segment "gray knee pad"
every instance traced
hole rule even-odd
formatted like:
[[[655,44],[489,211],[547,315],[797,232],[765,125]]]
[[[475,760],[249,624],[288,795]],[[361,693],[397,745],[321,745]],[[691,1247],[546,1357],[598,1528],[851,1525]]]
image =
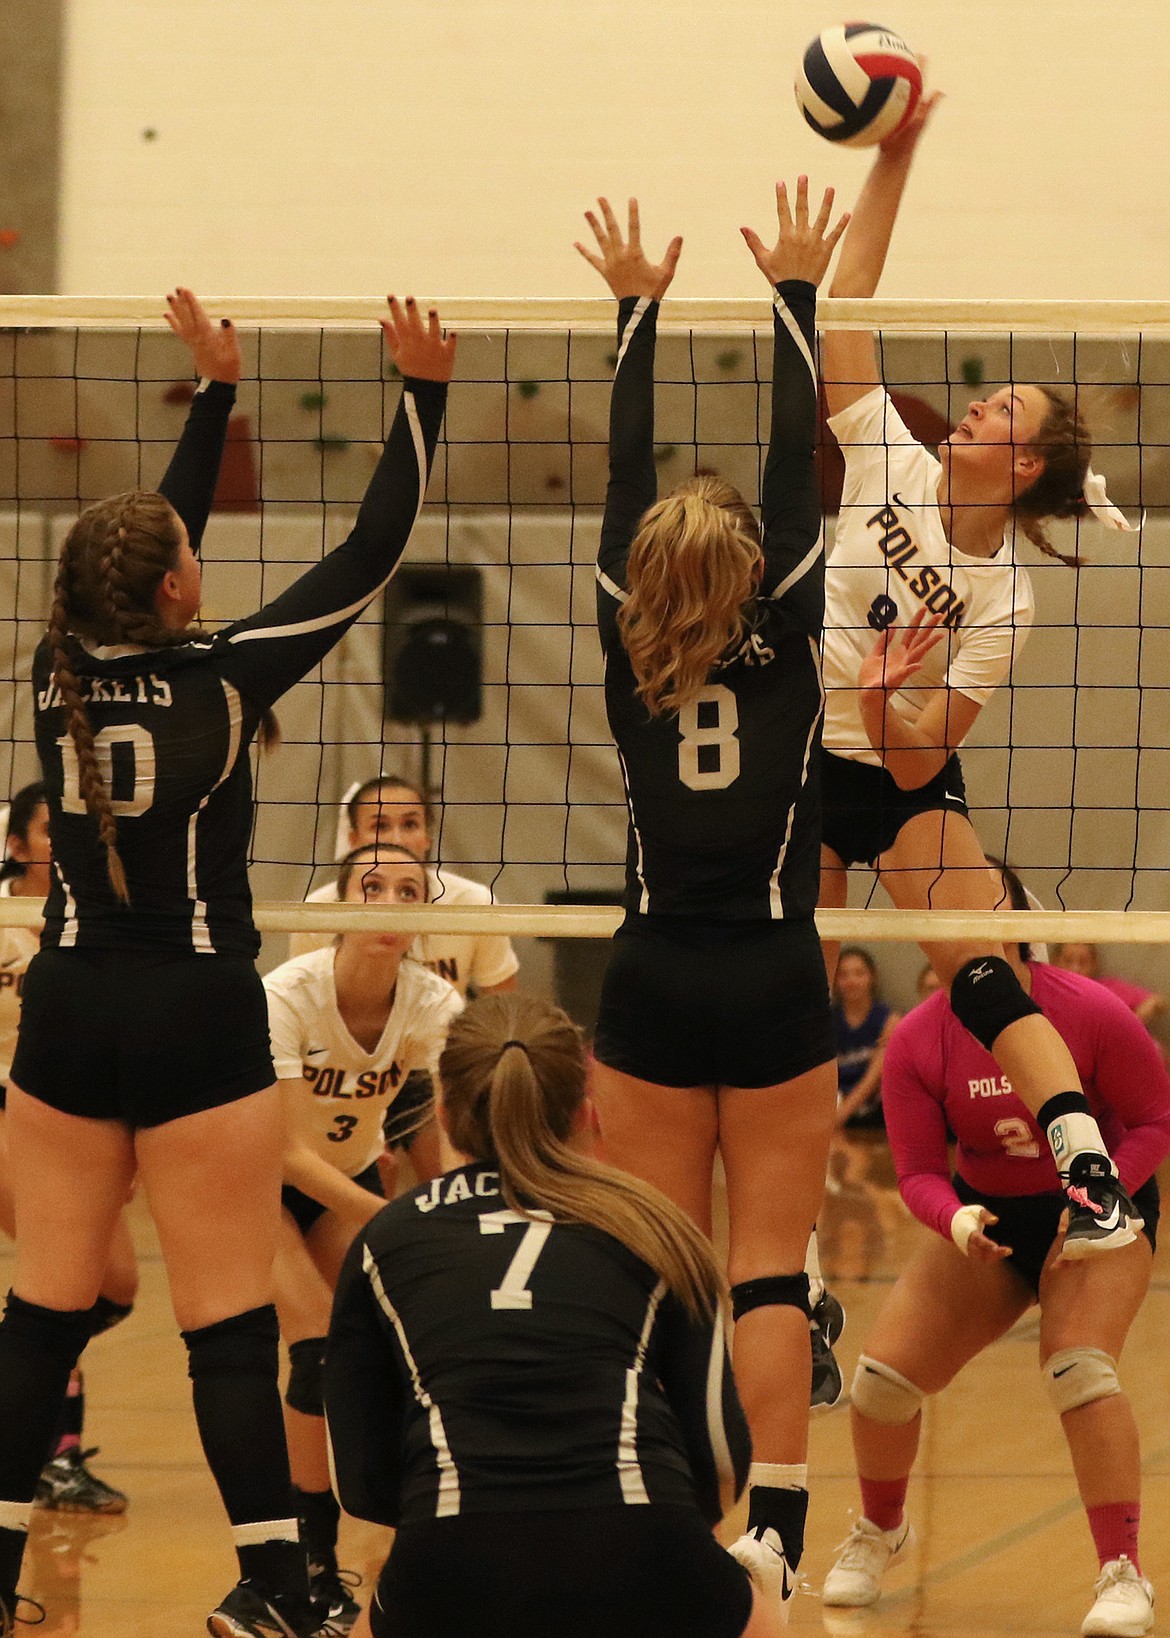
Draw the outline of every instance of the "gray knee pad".
[[[289,1346],[290,1373],[284,1400],[289,1407],[306,1415],[324,1417],[324,1393],[323,1378],[326,1337],[317,1337],[294,1342]]]
[[[969,960],[958,970],[950,989],[950,1002],[954,1014],[969,1032],[990,1052],[1000,1033],[1011,1024],[1029,1016],[1040,1014],[1041,1010],[1025,992],[1010,964],[1001,957],[988,956]]]
[[[888,1365],[863,1353],[859,1357],[851,1389],[851,1404],[862,1414],[877,1422],[893,1426],[909,1424],[920,1412],[925,1395],[915,1384]]]
[[[1049,1396],[1059,1415],[1098,1400],[1120,1394],[1121,1390],[1114,1359],[1102,1350],[1086,1347],[1073,1347],[1053,1353],[1041,1368]]]

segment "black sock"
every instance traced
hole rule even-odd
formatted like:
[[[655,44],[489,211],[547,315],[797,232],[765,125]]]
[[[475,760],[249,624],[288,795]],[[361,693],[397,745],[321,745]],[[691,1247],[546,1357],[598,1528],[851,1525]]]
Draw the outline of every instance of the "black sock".
[[[1066,1092],[1048,1098],[1037,1113],[1036,1120],[1044,1131],[1062,1180],[1067,1182],[1074,1162],[1078,1163],[1078,1183],[1097,1177],[1109,1177],[1113,1171],[1102,1135],[1083,1092]]]
[[[339,1504],[331,1489],[322,1492],[308,1491],[297,1488],[295,1492],[299,1513],[303,1540],[311,1570],[315,1567],[331,1570],[336,1568],[336,1552],[340,1514]]]
[[[32,1502],[39,1474],[51,1452],[69,1376],[89,1336],[88,1311],[56,1311],[25,1301],[10,1291],[4,1318],[0,1325],[0,1505],[6,1509],[0,1529],[0,1599],[11,1600],[19,1577],[27,1530],[16,1522],[18,1514]]]
[[[73,1392],[72,1373],[63,1404],[52,1452],[54,1456],[61,1453],[62,1447],[80,1446],[84,1422],[84,1410],[85,1404],[84,1381],[81,1372],[77,1371],[77,1391]]]
[[[808,1506],[808,1490],[801,1488],[776,1488],[769,1486],[752,1484],[749,1490],[749,1507],[748,1530],[751,1534],[769,1528],[779,1533],[786,1561],[792,1570],[797,1569],[803,1554],[805,1525]]]
[[[263,1594],[281,1595],[298,1607],[307,1606],[307,1571],[304,1551],[300,1543],[278,1387],[278,1326],[274,1307],[267,1305],[182,1335],[188,1348],[194,1407],[202,1445],[233,1529],[242,1578],[253,1580]],[[273,1525],[272,1533],[253,1540],[257,1526]]]

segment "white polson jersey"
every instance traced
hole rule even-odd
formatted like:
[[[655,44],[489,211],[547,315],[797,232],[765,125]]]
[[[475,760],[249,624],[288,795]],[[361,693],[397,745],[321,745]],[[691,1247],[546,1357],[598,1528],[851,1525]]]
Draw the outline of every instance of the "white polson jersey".
[[[24,976],[30,963],[40,946],[40,929],[27,927],[0,927],[0,1086],[6,1085],[10,1075],[19,1026],[21,997]],[[14,878],[0,880],[0,897],[11,898]]]
[[[516,974],[520,965],[507,935],[463,935],[442,933],[418,935],[410,953],[427,968],[453,985],[465,997],[470,982],[481,988],[501,985]],[[446,870],[427,867],[430,902],[446,905],[489,905],[495,902],[489,887]],[[295,957],[333,945],[331,936],[296,932],[290,936],[290,956]],[[336,879],[308,895],[305,903],[339,903]]]
[[[920,609],[941,617],[948,636],[930,651],[921,670],[921,686],[905,688],[892,697],[898,715],[911,722],[930,700],[930,690],[945,685],[983,706],[1010,672],[1033,624],[1034,602],[1029,571],[1018,563],[1009,537],[993,559],[973,557],[954,548],[945,535],[937,498],[942,466],[910,433],[883,388],[878,387],[828,421],[845,457],[846,473],[834,547],[827,566],[823,667],[827,699],[823,738],[825,749],[839,756],[881,766],[881,757],[870,743],[860,715],[856,679],[879,632],[894,624],[903,629]]]
[[[334,1168],[351,1177],[366,1169],[383,1150],[382,1119],[412,1070],[428,1070],[434,1078],[450,1024],[464,1004],[454,987],[409,959],[400,965],[393,1006],[376,1050],[367,1053],[351,1035],[339,1012],[334,977],[334,947],[330,947],[285,962],[265,977],[273,1060],[279,1080],[304,1082],[304,1095],[298,1110],[298,1131],[311,1149]]]

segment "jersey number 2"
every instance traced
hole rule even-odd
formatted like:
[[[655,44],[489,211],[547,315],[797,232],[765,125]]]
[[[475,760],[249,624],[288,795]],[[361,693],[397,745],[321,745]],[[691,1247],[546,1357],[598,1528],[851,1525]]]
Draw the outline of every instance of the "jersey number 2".
[[[107,791],[111,793],[111,810],[115,816],[140,816],[151,806],[155,791],[156,761],[154,740],[146,729],[136,724],[123,724],[103,728],[94,737],[96,759]],[[65,813],[80,814],[88,811],[80,790],[80,770],[77,752],[71,735],[66,734],[56,742],[62,753],[63,773],[62,809]],[[129,746],[132,758],[133,776],[130,795],[114,800],[114,745]]]
[[[740,744],[738,738],[738,708],[735,694],[724,684],[705,686],[692,701],[679,712],[679,777],[683,784],[696,791],[722,789],[733,783],[740,773]]]
[[[552,1214],[537,1212],[527,1215],[506,1209],[484,1214],[478,1218],[481,1234],[502,1234],[508,1226],[522,1225],[525,1230],[500,1286],[491,1290],[492,1309],[530,1310],[533,1304],[533,1296],[527,1285],[553,1226]]]

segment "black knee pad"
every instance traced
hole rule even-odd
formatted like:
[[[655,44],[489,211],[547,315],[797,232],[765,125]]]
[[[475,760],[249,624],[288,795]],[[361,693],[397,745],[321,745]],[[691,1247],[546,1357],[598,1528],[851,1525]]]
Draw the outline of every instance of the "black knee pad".
[[[268,1304],[204,1327],[180,1333],[188,1350],[188,1376],[194,1381],[218,1375],[244,1372],[277,1378],[279,1367],[279,1330],[275,1306]]]
[[[37,1352],[72,1371],[91,1335],[90,1324],[91,1310],[60,1311],[29,1302],[9,1291],[3,1327],[8,1336],[20,1346]]]
[[[1000,1033],[1011,1024],[1029,1016],[1041,1014],[1041,1010],[1026,993],[1009,963],[1001,957],[987,956],[971,959],[958,970],[950,989],[950,1001],[953,1012],[963,1026],[989,1051]]]
[[[289,1345],[290,1373],[284,1401],[291,1408],[306,1415],[324,1416],[324,1366],[326,1337],[316,1337],[293,1342]]]
[[[754,1309],[766,1306],[792,1306],[807,1318],[811,1316],[808,1274],[802,1273],[795,1275],[766,1276],[737,1283],[731,1289],[733,1316],[736,1321]]]
[[[90,1312],[90,1336],[96,1336],[112,1328],[126,1319],[132,1311],[133,1304],[120,1304],[100,1294]]]

